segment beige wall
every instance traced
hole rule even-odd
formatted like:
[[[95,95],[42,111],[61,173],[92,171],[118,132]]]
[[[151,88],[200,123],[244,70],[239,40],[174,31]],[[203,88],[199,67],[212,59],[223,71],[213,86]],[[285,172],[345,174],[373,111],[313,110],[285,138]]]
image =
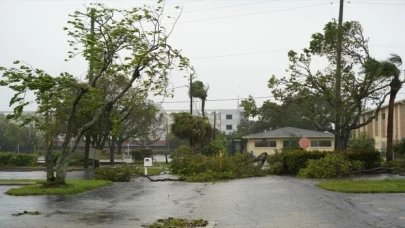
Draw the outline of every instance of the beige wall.
[[[281,150],[283,146],[283,141],[285,140],[289,140],[289,138],[286,138],[282,139],[266,139],[270,141],[276,140],[276,146],[275,148],[271,147],[255,147],[255,141],[258,140],[264,140],[262,139],[248,139],[247,147],[247,151],[250,152],[251,150],[253,151],[255,156],[257,156],[264,152],[266,152],[269,154],[273,154],[275,153],[275,149]],[[309,138],[309,140],[331,140],[331,147],[310,147],[306,149],[308,150],[316,150],[329,151],[333,151],[334,145],[334,138]]]
[[[378,122],[374,119],[372,122],[365,126],[355,130],[354,129],[352,133],[356,138],[360,133],[365,132],[371,137],[374,138],[376,143],[375,146],[376,149],[385,149],[386,143],[387,125],[388,115],[388,107],[384,107],[379,111]],[[393,136],[394,140],[399,140],[405,136],[405,104],[399,103],[395,103],[394,110],[394,118],[393,125],[394,129]],[[364,118],[371,114],[364,114],[360,116],[360,123],[362,123]],[[385,119],[382,119],[383,115],[385,112]]]

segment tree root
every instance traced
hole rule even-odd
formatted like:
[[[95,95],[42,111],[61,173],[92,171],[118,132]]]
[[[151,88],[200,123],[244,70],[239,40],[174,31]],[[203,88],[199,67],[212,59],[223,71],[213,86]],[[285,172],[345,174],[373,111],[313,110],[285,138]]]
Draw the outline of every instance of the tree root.
[[[151,181],[152,182],[156,182],[171,181],[186,181],[183,179],[175,179],[169,178],[157,179],[153,179],[146,175],[140,175],[141,177],[145,177]]]

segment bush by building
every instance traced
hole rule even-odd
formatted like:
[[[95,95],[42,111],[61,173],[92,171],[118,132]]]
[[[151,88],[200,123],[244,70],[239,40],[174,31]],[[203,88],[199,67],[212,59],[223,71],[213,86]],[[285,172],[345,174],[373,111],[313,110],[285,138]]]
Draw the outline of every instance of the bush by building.
[[[182,179],[191,182],[208,182],[220,180],[225,180],[250,177],[261,176],[265,175],[265,172],[259,167],[254,164],[250,154],[246,153],[237,153],[232,156],[223,156],[222,159],[218,155],[208,156],[198,153],[194,153],[190,147],[186,146],[183,146],[171,154],[171,169],[172,173],[180,175]]]

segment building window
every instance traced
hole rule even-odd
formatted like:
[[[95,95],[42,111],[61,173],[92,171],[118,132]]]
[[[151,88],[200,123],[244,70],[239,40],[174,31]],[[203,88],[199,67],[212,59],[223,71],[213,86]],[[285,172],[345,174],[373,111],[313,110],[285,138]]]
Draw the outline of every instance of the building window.
[[[260,140],[256,140],[255,143],[255,147],[276,147],[276,141],[272,140],[274,141]]]
[[[385,113],[382,113],[382,119],[385,120]]]
[[[226,125],[226,130],[232,130],[232,125]]]
[[[231,120],[232,119],[232,115],[231,114],[227,114],[226,117],[226,119]]]
[[[290,141],[288,140],[284,140],[283,143],[283,147],[289,147],[290,143]]]
[[[331,147],[332,145],[332,144],[331,140],[311,140],[311,147]]]

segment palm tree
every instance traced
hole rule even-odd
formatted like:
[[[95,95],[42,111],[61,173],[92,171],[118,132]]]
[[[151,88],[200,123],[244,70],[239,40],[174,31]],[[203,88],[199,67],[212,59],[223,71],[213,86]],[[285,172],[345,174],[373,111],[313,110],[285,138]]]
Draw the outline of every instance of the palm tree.
[[[394,107],[395,99],[397,94],[401,88],[404,81],[400,81],[401,70],[397,69],[402,65],[402,61],[401,57],[395,54],[391,54],[391,56],[387,61],[382,64],[385,69],[385,74],[392,77],[390,84],[390,91],[389,96],[390,94],[388,110],[387,129],[387,144],[386,157],[386,161],[393,161],[393,150],[392,152],[393,144],[393,119]]]
[[[194,81],[191,86],[191,87],[189,91],[189,96],[194,97],[192,98],[197,98],[201,99],[202,103],[201,110],[202,108],[202,117],[205,117],[205,103],[207,99],[209,86],[208,85],[204,85],[204,83],[200,81]]]
[[[193,151],[196,152],[197,145],[210,140],[212,132],[212,128],[209,122],[206,118],[195,116],[193,116],[189,113],[184,112],[182,113],[177,113],[173,114],[174,116],[174,122],[171,126],[171,132],[176,136],[182,139],[187,139],[191,138],[193,146]]]

